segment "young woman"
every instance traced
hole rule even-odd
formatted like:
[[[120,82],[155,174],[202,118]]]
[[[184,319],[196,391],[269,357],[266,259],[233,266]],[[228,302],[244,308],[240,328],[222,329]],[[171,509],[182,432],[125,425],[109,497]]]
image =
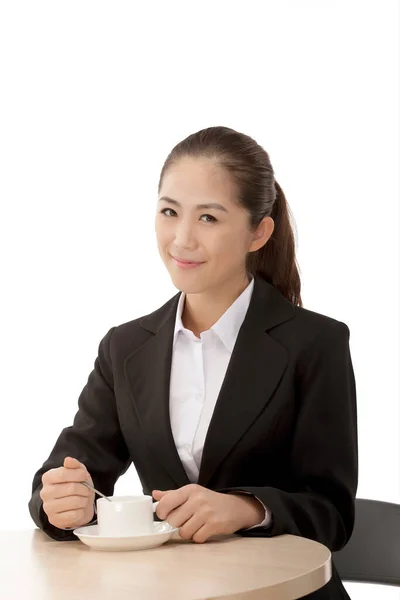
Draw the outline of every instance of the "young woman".
[[[216,533],[271,537],[287,533],[314,539],[336,552],[346,544],[353,530],[358,473],[356,388],[349,346],[349,329],[345,323],[302,307],[294,240],[285,195],[276,180],[267,152],[248,136],[225,127],[211,127],[189,136],[171,151],[161,171],[155,225],[159,253],[179,293],[151,314],[111,328],[101,341],[94,367],[80,396],[73,425],[63,429],[48,459],[34,477],[29,510],[36,525],[57,541],[77,539],[70,529],[95,521],[93,494],[79,482],[86,479],[106,495],[113,495],[115,481],[134,463],[145,492],[158,500],[157,517],[179,527],[181,537],[200,544]],[[349,598],[333,565],[333,577],[325,587],[307,597],[320,600]]]

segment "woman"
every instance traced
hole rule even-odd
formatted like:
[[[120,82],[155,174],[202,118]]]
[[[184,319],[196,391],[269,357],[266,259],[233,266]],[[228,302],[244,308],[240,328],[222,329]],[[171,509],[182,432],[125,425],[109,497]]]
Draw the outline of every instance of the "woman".
[[[78,482],[87,479],[106,495],[113,495],[115,481],[134,463],[145,492],[160,501],[156,516],[180,528],[180,536],[200,544],[215,534],[269,537],[287,533],[317,540],[334,552],[344,547],[352,534],[358,473],[356,389],[349,345],[349,329],[345,323],[303,308],[300,293],[300,280],[296,263],[294,238],[285,196],[276,180],[267,152],[248,136],[225,127],[211,127],[189,136],[173,149],[161,170],[155,227],[159,253],[179,293],[151,314],[111,328],[101,341],[94,367],[78,400],[79,408],[72,426],[63,429],[48,459],[34,477],[29,509],[35,524],[56,540],[76,540],[70,529],[95,521],[94,496]],[[349,598],[333,566],[333,576],[328,585],[307,597],[320,600]]]

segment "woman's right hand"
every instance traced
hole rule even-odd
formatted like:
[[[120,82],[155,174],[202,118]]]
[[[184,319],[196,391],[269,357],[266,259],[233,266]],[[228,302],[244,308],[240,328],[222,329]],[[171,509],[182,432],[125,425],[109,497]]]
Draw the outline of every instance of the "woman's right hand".
[[[84,464],[74,458],[66,457],[64,461],[64,466],[52,469],[44,473],[42,477],[43,486],[40,492],[40,496],[43,501],[43,508],[51,524],[58,528],[76,528],[87,524],[93,519],[94,513],[94,501],[95,493],[79,482],[86,481],[93,486],[93,481]]]

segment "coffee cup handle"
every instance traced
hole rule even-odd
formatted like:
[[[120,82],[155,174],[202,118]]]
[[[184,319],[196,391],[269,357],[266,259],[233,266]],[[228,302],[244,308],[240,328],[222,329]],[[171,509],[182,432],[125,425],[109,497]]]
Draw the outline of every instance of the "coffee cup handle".
[[[159,501],[155,502],[153,502],[153,512],[154,514],[159,503]],[[175,540],[177,535],[177,539],[180,539],[180,537],[178,533],[176,533],[175,532],[174,536]],[[174,527],[172,526],[167,522],[170,527]]]

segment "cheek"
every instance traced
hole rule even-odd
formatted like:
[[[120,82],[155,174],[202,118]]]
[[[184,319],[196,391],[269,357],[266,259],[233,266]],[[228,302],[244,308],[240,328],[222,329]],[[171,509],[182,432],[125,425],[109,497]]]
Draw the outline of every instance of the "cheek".
[[[160,223],[156,221],[155,227],[155,231],[157,243],[159,247],[163,246],[167,243],[168,239],[168,232],[165,227],[163,227]]]
[[[230,234],[218,236],[209,244],[209,249],[210,253],[214,258],[219,259],[225,263],[235,263],[239,260],[242,260],[245,253],[245,250],[240,235],[234,235]]]

